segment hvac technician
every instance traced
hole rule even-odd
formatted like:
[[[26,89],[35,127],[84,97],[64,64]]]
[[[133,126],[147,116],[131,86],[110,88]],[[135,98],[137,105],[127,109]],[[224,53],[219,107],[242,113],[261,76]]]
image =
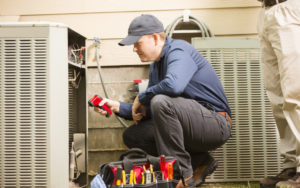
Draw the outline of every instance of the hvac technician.
[[[231,135],[231,112],[222,86],[215,72],[210,64],[195,48],[185,41],[170,39],[164,32],[163,24],[155,17],[151,15],[141,15],[133,20],[130,25],[128,31],[128,36],[119,43],[121,46],[134,44],[133,51],[137,53],[142,62],[146,62],[153,61],[150,67],[149,80],[148,88],[137,96],[133,104],[129,104],[108,99],[104,99],[102,104],[104,103],[120,116],[126,119],[133,119],[136,124],[126,129],[123,135],[124,143],[130,148],[136,147],[144,150],[153,155],[167,155],[174,156],[179,160],[187,186],[197,186],[204,182],[205,177],[214,171],[217,166],[217,162],[213,157],[209,155],[208,151],[216,149],[225,143]],[[106,112],[96,108],[103,116]],[[176,188],[183,187],[181,180]]]
[[[261,187],[291,187],[291,188],[300,187],[300,83],[299,79],[300,71],[300,0],[264,0],[258,23],[259,35],[261,39],[262,59],[266,91],[272,106],[273,113],[278,129],[280,136],[280,152],[284,158],[284,170],[275,177],[268,177],[261,180]]]

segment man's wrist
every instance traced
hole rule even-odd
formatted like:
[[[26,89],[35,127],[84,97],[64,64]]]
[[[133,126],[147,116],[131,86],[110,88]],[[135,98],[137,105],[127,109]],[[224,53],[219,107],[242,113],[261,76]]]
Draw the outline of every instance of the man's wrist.
[[[120,113],[120,102],[119,101],[115,101],[114,107],[111,109],[114,113]]]

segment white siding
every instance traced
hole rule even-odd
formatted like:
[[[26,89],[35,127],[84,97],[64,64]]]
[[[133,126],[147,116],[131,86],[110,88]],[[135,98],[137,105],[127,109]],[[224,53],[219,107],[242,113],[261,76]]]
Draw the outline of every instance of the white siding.
[[[89,38],[98,37],[103,41],[101,52],[102,57],[101,61],[102,65],[138,65],[140,63],[136,55],[132,53],[132,47],[119,47],[117,44],[127,33],[128,26],[131,20],[142,13],[152,14],[158,17],[163,23],[165,27],[178,17],[182,15],[184,9],[191,9],[191,15],[205,23],[216,36],[257,36],[256,23],[260,7],[260,3],[255,0],[184,0],[165,0],[162,7],[161,0],[154,0],[150,1],[140,0],[88,0],[84,1],[80,0],[54,0],[50,1],[30,0],[25,1],[21,0],[0,0],[0,21],[48,21],[61,22],[69,26],[76,31]],[[95,65],[95,58],[89,58],[88,65]],[[94,53],[90,53],[90,57],[94,57]],[[93,51],[92,46],[89,46],[90,51]]]

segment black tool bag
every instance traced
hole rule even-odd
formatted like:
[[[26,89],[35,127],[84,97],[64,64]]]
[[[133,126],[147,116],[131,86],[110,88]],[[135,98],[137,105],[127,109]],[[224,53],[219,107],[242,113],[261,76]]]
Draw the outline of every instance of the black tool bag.
[[[155,157],[148,154],[144,151],[138,148],[133,148],[121,154],[119,161],[106,163],[99,167],[99,173],[108,188],[116,188],[121,187],[132,188],[130,187],[139,188],[175,188],[178,182],[181,177],[181,171],[179,163],[175,157],[169,156],[165,156],[165,170],[161,172],[160,163],[160,157]],[[173,166],[173,177],[169,179],[168,172],[167,166]],[[122,177],[120,182],[120,174],[118,171],[122,170]],[[149,175],[149,171],[152,171],[151,176]],[[144,180],[147,178],[148,181]]]

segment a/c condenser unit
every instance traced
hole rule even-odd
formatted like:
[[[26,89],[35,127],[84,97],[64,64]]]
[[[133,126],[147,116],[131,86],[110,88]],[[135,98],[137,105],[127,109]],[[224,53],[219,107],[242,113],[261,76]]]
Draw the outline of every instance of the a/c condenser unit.
[[[85,38],[72,30],[65,25],[57,23],[39,22],[21,22],[9,23],[0,23],[0,152],[0,187],[68,187],[70,179],[81,186],[87,184],[87,123],[85,49]]]

